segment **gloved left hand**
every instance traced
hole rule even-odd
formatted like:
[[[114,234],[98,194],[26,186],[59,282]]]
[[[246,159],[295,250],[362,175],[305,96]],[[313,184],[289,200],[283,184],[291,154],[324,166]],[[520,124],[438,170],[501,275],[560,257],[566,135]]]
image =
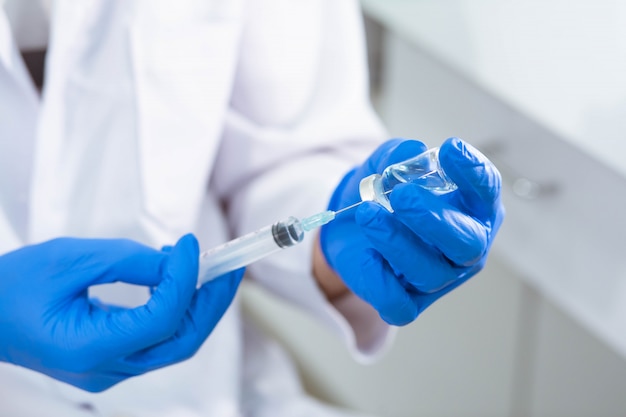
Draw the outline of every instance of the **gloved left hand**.
[[[390,213],[377,203],[364,202],[356,209],[338,215],[336,219],[322,228],[320,236],[321,249],[328,263],[352,291],[374,307],[385,321],[394,325],[403,325],[412,321],[432,303],[474,275],[484,266],[490,247],[503,219],[504,211],[500,198],[501,177],[495,166],[477,150],[458,138],[451,138],[443,143],[439,152],[440,163],[447,174],[457,185],[459,189],[444,195],[435,195],[415,184],[398,184],[389,196],[394,212]],[[384,143],[368,159],[364,164],[348,173],[336,189],[329,204],[329,210],[338,210],[360,201],[359,184],[361,179],[373,173],[381,173],[385,167],[417,155],[427,149],[420,141],[395,139]]]
[[[242,276],[242,270],[231,272],[196,289],[199,249],[194,235],[186,235],[171,249],[159,251],[127,239],[87,239],[61,238],[22,248],[0,256],[0,361],[8,362],[40,372],[88,391],[101,391],[128,378],[185,360],[195,353],[217,324],[233,298]],[[103,304],[88,297],[89,286],[121,281],[155,288],[147,303],[133,308],[124,308]]]

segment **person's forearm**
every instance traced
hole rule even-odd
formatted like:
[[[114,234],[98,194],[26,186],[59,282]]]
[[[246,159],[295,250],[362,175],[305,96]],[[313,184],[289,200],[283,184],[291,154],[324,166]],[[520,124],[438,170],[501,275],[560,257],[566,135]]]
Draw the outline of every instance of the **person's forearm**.
[[[341,279],[328,264],[324,256],[319,243],[319,235],[317,235],[313,251],[313,274],[317,281],[318,285],[330,302],[351,292]]]

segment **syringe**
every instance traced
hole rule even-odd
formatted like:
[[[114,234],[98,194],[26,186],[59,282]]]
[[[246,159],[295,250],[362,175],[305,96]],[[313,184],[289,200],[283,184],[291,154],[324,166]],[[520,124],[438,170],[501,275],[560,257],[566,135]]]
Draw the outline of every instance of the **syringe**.
[[[366,200],[378,202],[390,211],[392,210],[388,197],[396,184],[409,182],[414,183],[437,194],[447,193],[456,189],[456,184],[449,179],[439,164],[438,155],[438,148],[432,148],[419,155],[388,167],[380,174],[375,174],[362,179],[360,183],[360,201],[336,211],[327,210],[300,220],[292,216],[201,253],[198,283],[202,284],[226,273],[248,265],[282,249],[296,245],[304,240],[305,233],[331,222],[338,214],[356,207]]]
[[[337,211],[325,211],[300,220],[295,217],[291,217],[242,236],[200,254],[198,285],[202,284],[228,272],[244,267],[273,253],[295,245],[303,241],[306,233],[331,221],[339,213],[354,206]]]

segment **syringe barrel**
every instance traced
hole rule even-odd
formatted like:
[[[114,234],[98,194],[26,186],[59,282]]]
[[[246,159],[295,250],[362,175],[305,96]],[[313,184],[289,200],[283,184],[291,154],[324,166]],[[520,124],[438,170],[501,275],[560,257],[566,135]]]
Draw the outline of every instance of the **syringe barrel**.
[[[201,285],[221,275],[248,265],[284,248],[295,245],[303,240],[304,234],[299,220],[293,217],[286,219],[247,234],[201,253],[199,261],[199,269],[198,284]]]

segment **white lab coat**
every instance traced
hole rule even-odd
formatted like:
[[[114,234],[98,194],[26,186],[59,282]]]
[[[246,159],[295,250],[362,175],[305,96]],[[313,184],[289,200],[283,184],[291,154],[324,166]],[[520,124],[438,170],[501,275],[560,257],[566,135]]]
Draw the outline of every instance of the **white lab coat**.
[[[356,0],[53,0],[45,88],[39,98],[20,59],[6,16],[0,12],[0,252],[58,236],[129,237],[156,247],[172,243],[183,234],[194,231],[204,249],[290,215],[303,216],[322,210],[340,177],[384,139],[383,130],[368,103],[363,36]],[[264,416],[281,417],[346,415],[303,396],[294,372],[278,347],[241,319],[237,298],[208,340],[191,360],[123,382],[102,394],[87,393],[34,372],[8,364],[0,364],[0,416]],[[306,242],[249,267],[249,277],[314,314],[344,338],[357,358],[366,358],[379,351],[388,331],[372,310],[354,297],[337,306],[329,305],[310,276],[312,237]],[[98,296],[120,303],[137,304],[146,299],[146,288],[110,286],[97,289]],[[344,319],[357,311],[361,324]]]

